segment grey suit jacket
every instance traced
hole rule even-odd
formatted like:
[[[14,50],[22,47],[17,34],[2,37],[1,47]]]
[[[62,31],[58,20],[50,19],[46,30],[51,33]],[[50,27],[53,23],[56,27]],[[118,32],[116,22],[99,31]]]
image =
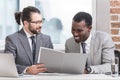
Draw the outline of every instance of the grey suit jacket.
[[[90,52],[86,55],[88,55],[88,65],[90,65],[94,73],[100,73],[109,72],[111,71],[111,67],[110,69],[111,65],[110,64],[112,59],[114,59],[114,44],[110,36],[106,33],[98,31],[93,31],[91,32],[92,36],[90,47]],[[80,44],[76,43],[73,37],[69,39],[66,41],[65,47],[65,51],[68,53],[73,53],[71,52],[76,53],[80,53]]]
[[[53,48],[53,47],[50,37],[41,33],[37,35],[36,40],[36,51],[35,60],[33,63],[33,58],[31,50],[29,44],[27,37],[23,29],[21,29],[21,30],[13,34],[6,37],[5,52],[10,53],[12,53],[13,54],[15,58],[15,62],[17,66],[18,73],[22,73],[25,69],[27,67],[37,63],[40,46],[41,47]]]

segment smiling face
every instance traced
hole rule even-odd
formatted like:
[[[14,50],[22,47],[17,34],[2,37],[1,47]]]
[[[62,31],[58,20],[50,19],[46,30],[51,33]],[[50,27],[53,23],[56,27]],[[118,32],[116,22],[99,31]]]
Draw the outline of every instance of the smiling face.
[[[72,23],[72,27],[71,31],[76,42],[78,43],[83,42],[89,37],[90,33],[92,27],[91,26],[87,26],[84,20],[83,20],[79,22],[77,22],[73,21]]]

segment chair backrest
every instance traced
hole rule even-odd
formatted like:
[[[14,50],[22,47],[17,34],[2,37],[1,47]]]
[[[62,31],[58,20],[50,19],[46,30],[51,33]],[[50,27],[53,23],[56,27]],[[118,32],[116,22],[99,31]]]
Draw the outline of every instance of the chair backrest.
[[[119,57],[119,74],[120,72],[120,51],[116,50],[113,52],[115,53],[115,57]]]
[[[4,53],[5,51],[4,50],[0,50],[0,53]]]

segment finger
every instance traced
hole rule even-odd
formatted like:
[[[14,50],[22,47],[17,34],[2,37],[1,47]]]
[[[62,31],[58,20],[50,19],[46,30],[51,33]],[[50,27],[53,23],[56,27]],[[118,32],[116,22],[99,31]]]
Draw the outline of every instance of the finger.
[[[48,69],[46,68],[39,68],[38,71],[46,71]]]
[[[40,64],[35,66],[37,66],[37,68],[41,68],[46,66],[44,64]]]
[[[44,65],[44,63],[38,63],[35,65]]]

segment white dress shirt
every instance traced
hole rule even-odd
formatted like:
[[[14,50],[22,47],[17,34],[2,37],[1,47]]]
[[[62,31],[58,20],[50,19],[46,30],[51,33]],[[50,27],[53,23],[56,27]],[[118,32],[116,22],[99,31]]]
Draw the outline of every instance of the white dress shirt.
[[[91,33],[90,34],[87,40],[84,42],[86,45],[85,47],[87,55],[90,51],[90,45],[92,36]],[[82,47],[80,42],[80,53],[83,53]]]
[[[36,39],[36,34],[32,35],[30,34],[23,28],[24,31],[28,39],[28,41],[32,52],[32,41],[30,37],[33,36],[35,36]],[[35,41],[36,41],[36,40],[35,39]]]

